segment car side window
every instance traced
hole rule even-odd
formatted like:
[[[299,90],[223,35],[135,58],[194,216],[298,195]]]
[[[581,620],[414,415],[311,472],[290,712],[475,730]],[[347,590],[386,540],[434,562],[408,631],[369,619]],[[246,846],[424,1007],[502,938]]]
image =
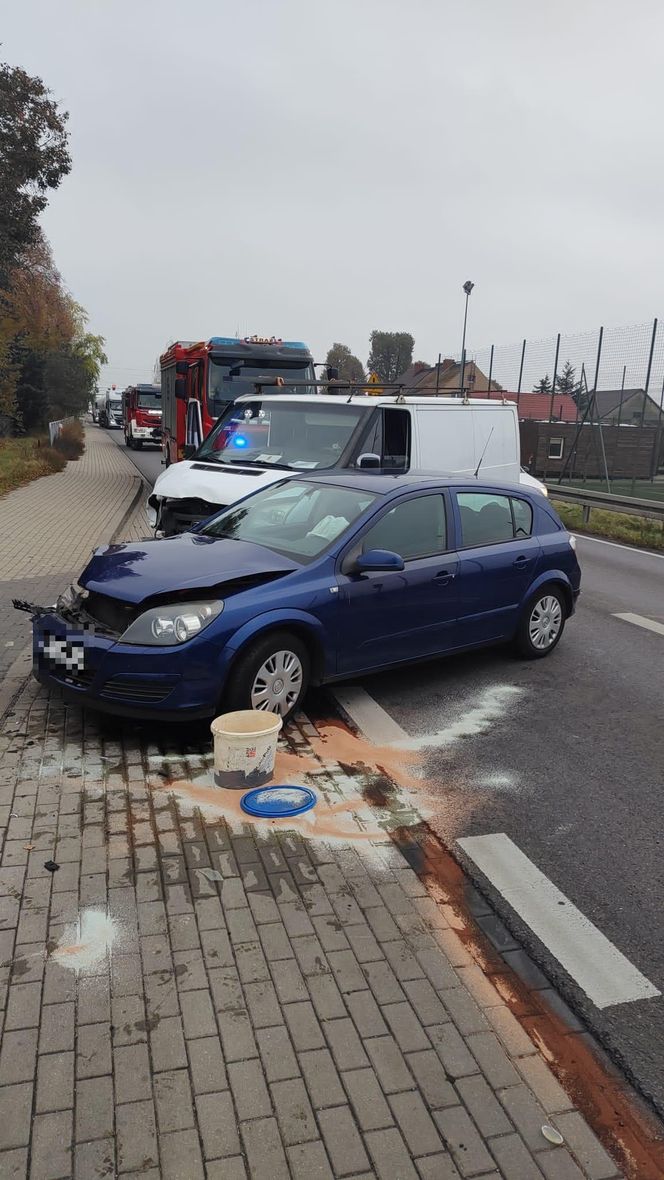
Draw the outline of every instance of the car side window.
[[[408,499],[386,512],[364,536],[362,543],[362,553],[378,548],[399,554],[405,561],[434,555],[445,551],[447,545],[445,503],[442,494],[434,494]]]
[[[531,505],[525,500],[515,498],[511,498],[511,502],[514,522],[514,531],[515,537],[520,538],[527,537],[532,534],[533,520],[533,513]]]
[[[514,539],[514,533],[510,497],[492,493],[458,492],[457,497],[461,520],[462,536],[462,543],[464,547],[488,544]]]

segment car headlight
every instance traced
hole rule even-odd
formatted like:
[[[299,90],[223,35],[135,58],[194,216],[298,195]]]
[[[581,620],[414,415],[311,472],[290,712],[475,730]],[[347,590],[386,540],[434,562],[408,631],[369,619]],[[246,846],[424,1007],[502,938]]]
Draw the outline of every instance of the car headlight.
[[[174,646],[184,643],[193,638],[208,626],[222,612],[224,605],[223,601],[188,602],[151,608],[137,618],[127,629],[119,639],[122,643],[152,646]]]

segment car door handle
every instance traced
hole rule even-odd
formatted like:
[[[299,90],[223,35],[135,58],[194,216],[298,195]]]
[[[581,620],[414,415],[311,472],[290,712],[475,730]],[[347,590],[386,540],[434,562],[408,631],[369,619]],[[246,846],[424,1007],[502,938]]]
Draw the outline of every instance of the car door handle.
[[[440,585],[446,585],[454,579],[455,575],[454,571],[447,570],[443,570],[436,573],[434,580]]]
[[[521,555],[515,559],[513,563],[513,567],[518,570],[523,570],[527,568],[530,563],[530,558],[523,555]]]

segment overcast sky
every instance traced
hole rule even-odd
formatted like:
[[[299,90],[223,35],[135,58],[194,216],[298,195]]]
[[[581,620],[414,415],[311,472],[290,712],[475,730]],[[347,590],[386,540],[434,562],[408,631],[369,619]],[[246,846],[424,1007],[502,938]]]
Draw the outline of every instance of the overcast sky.
[[[488,345],[612,324],[640,323],[662,311],[664,172],[661,123],[664,7],[659,0],[558,0],[554,5],[522,0],[24,0],[3,9],[0,57],[41,76],[70,115],[73,171],[52,198],[43,222],[65,282],[89,312],[92,329],[105,335],[111,364],[104,383],[150,379],[154,360],[169,340],[242,332],[306,340],[320,360],[333,340],[345,342],[366,362],[371,328],[412,331],[417,360],[460,351],[464,280],[472,278],[468,351]]]

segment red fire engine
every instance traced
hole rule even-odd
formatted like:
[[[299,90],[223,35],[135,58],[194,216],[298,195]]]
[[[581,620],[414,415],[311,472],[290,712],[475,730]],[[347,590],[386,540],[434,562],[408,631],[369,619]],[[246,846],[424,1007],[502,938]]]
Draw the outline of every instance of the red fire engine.
[[[253,336],[242,338],[215,337],[196,343],[182,341],[174,342],[161,357],[162,429],[162,445],[166,465],[192,455],[227,405],[243,394],[254,392],[256,380],[280,377],[286,382],[284,392],[308,392],[307,382],[316,380],[311,352],[304,343]]]
[[[122,395],[122,411],[125,441],[126,446],[130,448],[141,449],[144,442],[161,446],[161,391],[159,386],[148,384],[139,384],[125,389]]]

